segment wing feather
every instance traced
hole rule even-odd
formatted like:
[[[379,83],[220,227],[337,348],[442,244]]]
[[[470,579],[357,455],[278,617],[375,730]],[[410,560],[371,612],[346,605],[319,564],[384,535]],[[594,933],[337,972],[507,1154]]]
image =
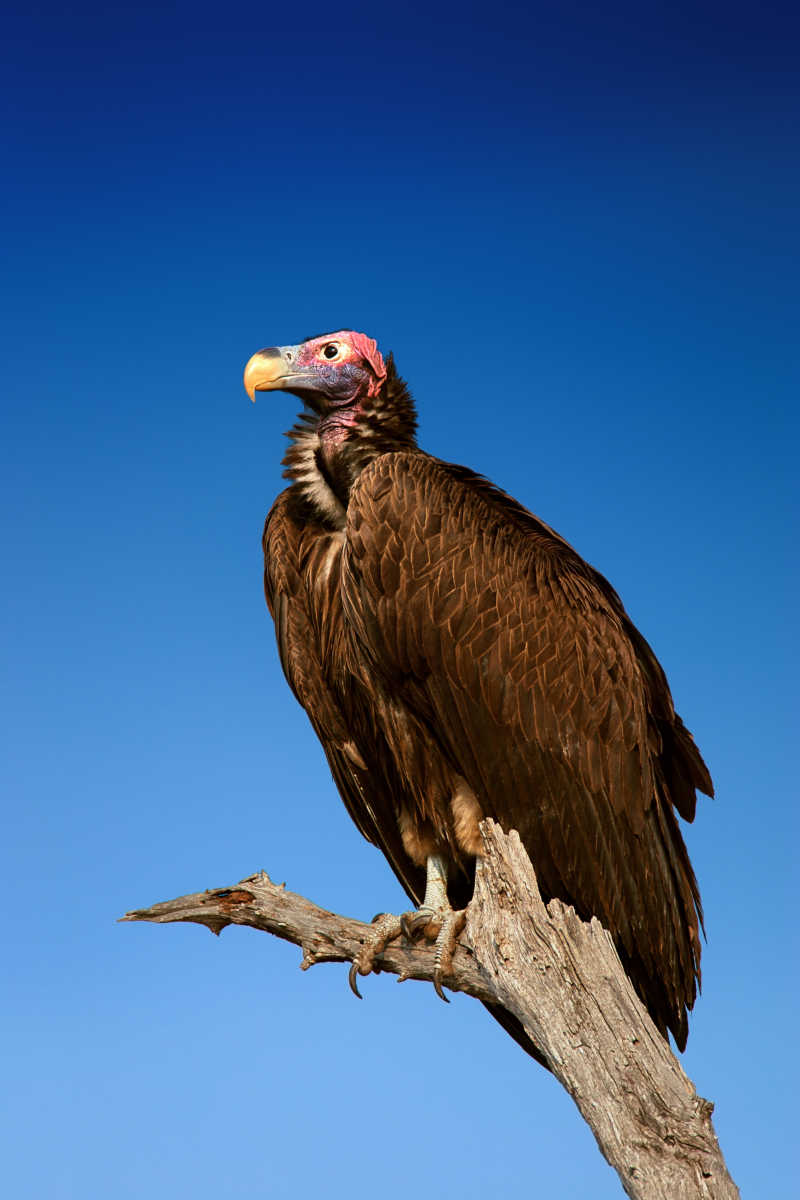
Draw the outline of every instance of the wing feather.
[[[367,656],[389,694],[395,694],[425,723],[447,759],[475,792],[484,812],[520,832],[545,893],[573,904],[582,916],[597,915],[615,937],[632,978],[661,1028],[670,1027],[681,1045],[694,996],[699,957],[699,896],[672,807],[691,819],[695,787],[712,790],[706,767],[675,711],[664,675],[649,646],[633,627],[612,587],[554,532],[481,478],[418,453],[384,454],[363,471],[351,494],[341,583],[351,657]],[[450,816],[443,806],[437,813],[443,836]]]
[[[341,695],[329,680],[330,665],[326,658],[317,626],[324,625],[328,643],[342,635],[341,608],[334,603],[339,584],[333,578],[326,620],[321,621],[303,579],[303,564],[308,565],[309,543],[315,534],[293,518],[288,490],[277,499],[266,520],[263,538],[265,562],[264,584],[267,603],[274,620],[280,660],[289,685],[306,712],[323,747],[333,777],[348,812],[362,835],[384,853],[402,886],[415,903],[421,902],[426,878],[404,851],[395,815],[398,776],[375,743],[373,730],[359,738],[359,716],[343,707]],[[365,765],[362,769],[346,751],[356,735],[357,751]]]

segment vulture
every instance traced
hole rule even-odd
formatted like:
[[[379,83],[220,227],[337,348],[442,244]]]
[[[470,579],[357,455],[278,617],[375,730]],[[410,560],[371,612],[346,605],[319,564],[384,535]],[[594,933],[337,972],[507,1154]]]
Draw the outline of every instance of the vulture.
[[[305,409],[290,432],[284,466],[289,485],[272,504],[263,533],[265,591],[285,676],[321,742],[338,791],[360,832],[382,851],[416,908],[401,918],[382,916],[352,970],[366,976],[389,939],[401,934],[437,939],[437,991],[472,893],[483,818],[517,830],[533,865],[544,900],[559,898],[585,919],[597,917],[612,937],[625,970],[660,1032],[684,1049],[699,979],[702,911],[698,887],[676,815],[693,820],[697,791],[714,794],[707,767],[675,708],[664,672],[609,582],[549,526],[479,474],[429,455],[417,446],[415,404],[391,357],[363,333],[346,329],[254,353],[243,374],[247,393],[277,389],[299,397]],[[516,1018],[499,1007],[489,1010],[530,1054],[543,1061]]]

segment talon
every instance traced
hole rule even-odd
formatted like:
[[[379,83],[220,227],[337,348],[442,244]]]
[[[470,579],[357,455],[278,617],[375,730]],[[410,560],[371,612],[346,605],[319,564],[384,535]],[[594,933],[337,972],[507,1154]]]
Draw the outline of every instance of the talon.
[[[361,999],[356,980],[358,975],[366,976],[373,972],[377,973],[380,969],[375,962],[390,942],[400,934],[400,923],[398,918],[391,914],[379,913],[371,924],[371,928],[366,935],[359,951],[353,961],[348,976],[349,985],[354,994]]]
[[[353,962],[350,969],[348,976],[349,985],[356,998],[363,999],[363,998],[357,987],[357,982],[358,966],[357,962]]]
[[[422,935],[426,941],[435,941],[433,980],[434,991],[442,1001],[449,1004],[450,1000],[443,990],[443,982],[450,972],[458,937],[466,922],[466,911],[454,912],[449,904],[445,888],[445,874],[441,861],[433,855],[428,861],[428,883],[424,900],[417,910],[406,912],[398,916],[381,912],[376,914],[348,973],[349,988],[357,998],[362,999],[357,983],[358,974],[365,977],[371,973],[380,971],[380,965],[376,963],[388,944],[402,934],[408,943],[416,943]],[[405,968],[398,976],[398,983],[410,978],[410,972]]]
[[[409,941],[415,941],[421,932],[438,923],[441,928],[441,914],[427,906],[423,905],[418,910],[405,913],[400,917],[404,932]]]
[[[444,916],[436,942],[435,949],[433,982],[436,993],[442,1000],[449,1003],[449,999],[444,995],[441,982],[442,978],[449,974],[459,935],[463,929],[466,921],[466,909],[458,912],[451,911]]]

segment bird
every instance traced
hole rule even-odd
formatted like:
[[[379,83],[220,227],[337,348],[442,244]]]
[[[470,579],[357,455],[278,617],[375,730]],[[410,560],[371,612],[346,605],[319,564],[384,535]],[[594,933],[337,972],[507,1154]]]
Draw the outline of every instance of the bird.
[[[611,935],[623,967],[661,1035],[683,1050],[700,981],[702,906],[697,882],[677,818],[694,820],[697,791],[713,796],[712,779],[692,736],[676,712],[665,673],[609,582],[551,527],[480,474],[430,455],[418,446],[416,405],[390,354],[383,355],[375,339],[349,328],[254,353],[244,371],[247,395],[277,389],[303,401],[283,462],[288,483],[268,512],[263,532],[264,586],[283,672],[321,743],[336,787],[355,825],[384,855],[415,907],[403,915],[381,914],[350,971],[353,991],[393,937],[425,937],[436,943],[435,985],[440,996],[473,889],[484,818],[517,831],[531,861],[545,902],[558,897],[586,921],[595,916]],[[540,1062],[544,1059],[513,1013],[486,1005],[510,1034]]]

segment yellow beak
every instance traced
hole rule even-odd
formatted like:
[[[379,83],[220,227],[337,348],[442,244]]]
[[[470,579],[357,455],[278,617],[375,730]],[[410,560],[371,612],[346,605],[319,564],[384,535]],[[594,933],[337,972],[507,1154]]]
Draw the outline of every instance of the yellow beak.
[[[276,347],[259,351],[250,358],[244,370],[244,387],[251,400],[255,401],[255,391],[280,389],[293,374],[291,370],[291,360],[285,350],[294,350],[294,347]]]

